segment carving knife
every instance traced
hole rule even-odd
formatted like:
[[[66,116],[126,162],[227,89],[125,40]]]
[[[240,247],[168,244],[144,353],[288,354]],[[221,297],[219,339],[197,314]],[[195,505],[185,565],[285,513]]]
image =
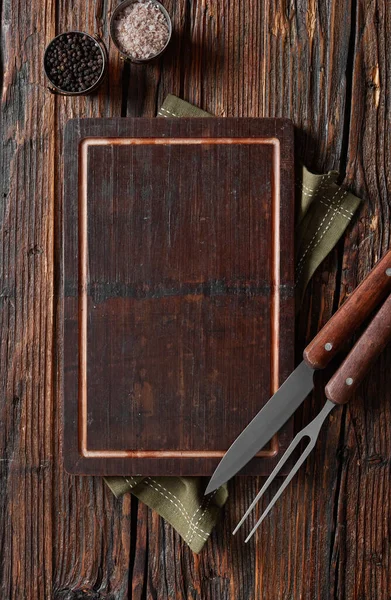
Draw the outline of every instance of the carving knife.
[[[223,457],[212,476],[204,494],[211,493],[234,476],[256,455],[291,416],[313,388],[313,375],[316,370],[325,368],[347,340],[391,290],[391,249],[379,262],[320,331],[304,351],[303,360],[299,365],[236,439]]]

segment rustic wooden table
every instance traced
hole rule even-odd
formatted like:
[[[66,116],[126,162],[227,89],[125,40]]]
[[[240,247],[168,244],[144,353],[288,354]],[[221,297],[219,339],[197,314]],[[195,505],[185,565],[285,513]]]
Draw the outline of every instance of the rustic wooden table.
[[[4,0],[2,7],[2,172],[0,322],[1,414],[0,441],[0,596],[2,600],[99,598],[237,600],[389,599],[391,595],[391,480],[391,388],[390,381],[391,347],[383,354],[349,406],[334,412],[329,425],[323,428],[317,448],[250,545],[229,532],[261,484],[255,479],[238,479],[230,485],[230,499],[221,521],[201,555],[193,555],[167,523],[128,495],[116,501],[101,479],[70,477],[61,466],[61,412],[59,402],[59,254],[62,201],[62,130],[69,117],[153,116],[168,93],[176,94],[218,116],[290,116],[297,127],[297,154],[312,170],[338,169],[365,204],[344,238],[318,271],[307,293],[298,326],[298,353],[390,245],[391,162],[390,157],[391,4],[385,0],[164,0],[173,20],[175,34],[169,51],[157,65],[144,67],[123,65],[111,44],[109,79],[97,96],[77,99],[54,97],[48,93],[41,66],[45,45],[59,31],[74,29],[100,33],[108,42],[108,18],[115,2],[103,0],[76,3],[65,0],[34,0],[29,4]],[[322,384],[333,370],[327,370],[297,418],[297,427],[308,421],[323,404]]]

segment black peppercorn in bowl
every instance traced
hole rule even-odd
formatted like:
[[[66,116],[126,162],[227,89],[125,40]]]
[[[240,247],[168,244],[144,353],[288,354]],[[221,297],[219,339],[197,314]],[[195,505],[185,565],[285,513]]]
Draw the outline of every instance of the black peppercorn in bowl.
[[[87,95],[93,93],[101,84],[106,76],[108,59],[105,44],[97,37],[80,31],[71,31],[60,34],[51,40],[45,51],[44,58],[44,71],[50,83],[49,91],[56,94],[71,96]]]
[[[110,37],[123,60],[135,63],[144,64],[156,59],[165,51],[170,41],[172,33],[172,24],[170,16],[162,4],[156,0],[123,0],[114,10],[110,19]],[[140,14],[144,11],[145,19]],[[133,20],[131,14],[136,15]]]

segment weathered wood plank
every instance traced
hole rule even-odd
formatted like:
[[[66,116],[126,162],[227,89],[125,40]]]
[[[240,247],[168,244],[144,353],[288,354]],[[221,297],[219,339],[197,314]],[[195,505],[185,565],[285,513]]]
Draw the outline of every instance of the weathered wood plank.
[[[31,13],[11,2],[4,2],[2,8],[2,58],[4,73],[2,82],[1,123],[2,141],[1,154],[2,192],[1,196],[0,299],[0,334],[1,377],[0,408],[1,419],[0,436],[0,540],[0,596],[9,600],[33,597],[49,597],[52,587],[52,544],[53,522],[50,506],[53,489],[53,474],[51,426],[52,389],[51,385],[53,296],[53,182],[40,167],[40,157],[45,156],[46,169],[52,172],[54,164],[54,107],[42,84],[40,69],[35,57],[44,50],[45,40],[53,34],[54,2],[44,1]]]
[[[391,483],[390,473],[391,451],[391,390],[389,377],[391,360],[391,349],[389,346],[380,358],[348,407],[343,425],[344,436],[341,441],[343,450],[340,455],[341,476],[339,493],[336,498],[336,528],[335,543],[332,550],[336,565],[335,579],[337,596],[342,598],[346,590],[354,590],[354,598],[377,599],[389,598],[391,591],[390,570],[391,564],[389,519],[391,512]],[[379,1],[371,3],[358,0],[356,10],[355,43],[350,120],[350,132],[347,161],[347,181],[366,201],[350,236],[345,242],[341,274],[340,302],[344,299],[391,244],[390,194],[391,184],[389,128],[391,104],[386,84],[391,75],[389,48],[391,37],[391,12],[389,3]]]
[[[166,1],[176,32],[170,51],[156,65],[124,67],[110,47],[110,78],[95,98],[78,99],[52,98],[44,89],[41,60],[45,44],[58,31],[75,27],[92,32],[99,30],[106,40],[111,0],[69,5],[65,0],[32,2],[29,9],[6,0],[2,7],[2,55],[4,70],[1,119],[3,188],[1,200],[0,291],[0,477],[0,597],[11,600],[51,598],[187,598],[209,600],[252,598],[267,600],[325,599],[388,600],[390,593],[390,480],[391,430],[389,370],[391,352],[388,348],[348,408],[334,411],[324,427],[314,453],[263,526],[256,539],[247,546],[229,533],[261,483],[257,480],[237,480],[230,485],[231,496],[220,523],[200,557],[193,555],[169,526],[142,505],[128,497],[116,502],[100,480],[72,478],[62,472],[60,456],[60,417],[57,343],[61,318],[57,301],[62,199],[62,127],[70,116],[119,116],[123,107],[129,116],[153,116],[167,93],[175,93],[217,115],[250,116],[291,116],[298,127],[297,153],[312,169],[346,168],[346,180],[367,201],[349,234],[318,271],[306,295],[298,327],[298,353],[390,244],[390,98],[386,88],[390,77],[391,8],[386,0],[310,0]],[[315,392],[297,416],[297,427],[308,421],[324,402],[322,387],[333,368],[321,375]],[[264,506],[276,489],[277,483],[264,500]]]
[[[66,599],[76,598],[83,594],[87,599],[96,597],[122,599],[127,597],[130,541],[130,498],[126,497],[121,501],[117,501],[108,490],[103,481],[97,478],[82,478],[69,476],[63,471],[60,447],[56,445],[56,456],[59,463],[57,469],[57,482],[54,492],[54,505],[60,508],[54,514],[54,532],[53,547],[57,549],[54,555],[53,593],[55,598]],[[57,214],[62,215],[63,153],[63,132],[66,121],[72,117],[120,116],[122,101],[122,64],[112,44],[108,45],[110,66],[108,78],[96,95],[76,98],[57,97],[55,101],[56,111],[56,156],[58,160],[55,173]],[[56,20],[57,31],[80,30],[101,35],[107,44],[108,36],[108,15],[116,3],[96,1],[71,10],[68,2],[60,0],[57,5]],[[59,269],[61,252],[61,238],[60,219],[56,223],[56,265]],[[57,343],[61,341],[62,327],[61,307],[57,306],[55,337]],[[62,414],[58,413],[54,426],[55,438],[60,440]],[[62,383],[57,372],[52,374],[55,378],[58,400],[61,396]],[[56,298],[59,293],[60,279],[56,278]]]
[[[47,92],[41,66],[45,45],[60,30],[77,27],[93,32],[104,22],[107,36],[106,8],[101,2],[89,3],[87,10],[69,10],[69,4],[61,5],[48,0],[27,11],[24,6],[9,2],[4,3],[2,15],[2,51],[5,69],[2,93],[2,167],[4,190],[2,195],[1,300],[1,392],[0,465],[1,474],[0,503],[1,551],[0,596],[9,600],[27,598],[74,598],[83,589],[87,598],[99,590],[103,597],[122,598],[127,597],[129,554],[129,498],[116,502],[100,480],[70,478],[63,472],[60,455],[60,419],[57,342],[60,329],[58,297],[61,233],[59,216],[62,209],[62,131],[65,120],[74,114],[121,114],[121,72],[116,55],[112,57],[109,82],[110,98],[103,92],[95,98],[81,99],[54,98]]]

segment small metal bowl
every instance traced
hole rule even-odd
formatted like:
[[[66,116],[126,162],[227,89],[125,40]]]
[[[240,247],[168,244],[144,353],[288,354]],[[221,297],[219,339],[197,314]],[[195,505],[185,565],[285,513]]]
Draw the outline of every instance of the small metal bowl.
[[[114,29],[114,23],[118,16],[122,11],[123,9],[132,4],[139,2],[139,0],[123,0],[116,8],[112,14],[110,21],[110,25],[109,30],[111,39],[118,51],[122,60],[134,63],[141,64],[147,63],[156,59],[165,51],[170,41],[172,33],[172,24],[171,19],[167,11],[161,3],[156,0],[149,0],[158,7],[164,16],[168,25],[169,33],[167,41],[164,47],[156,54],[146,59],[139,59],[125,53],[116,40]]]
[[[106,46],[99,36],[95,35],[91,35],[85,32],[74,30],[61,33],[51,40],[45,50],[43,62],[45,75],[50,83],[48,89],[51,93],[66,96],[80,96],[92,94],[101,85],[107,74],[108,56]],[[80,91],[68,91],[58,87],[51,79],[47,67],[47,55],[51,47],[55,41],[69,34],[76,34],[74,33],[89,37],[97,44],[100,50],[102,58],[102,69],[99,76],[92,86]]]

